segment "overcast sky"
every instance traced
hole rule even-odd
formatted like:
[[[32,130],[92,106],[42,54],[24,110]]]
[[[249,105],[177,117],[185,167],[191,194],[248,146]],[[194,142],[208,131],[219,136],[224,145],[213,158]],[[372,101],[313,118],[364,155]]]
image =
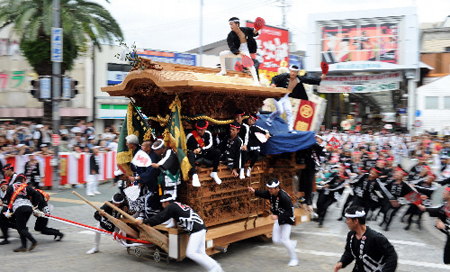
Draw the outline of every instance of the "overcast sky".
[[[139,48],[183,52],[198,47],[200,43],[200,6],[201,0],[110,0],[109,4],[104,0],[91,0],[101,4],[110,11],[120,25],[125,36],[125,41],[129,44],[136,43]],[[450,13],[450,0],[283,0],[290,4],[286,17],[286,25],[293,35],[293,40],[298,50],[306,50],[307,20],[308,14],[343,11],[349,11],[410,6],[417,6],[419,22],[434,22],[443,21]],[[235,16],[243,20],[253,20],[258,16],[264,18],[267,25],[282,26],[282,17],[281,0],[203,0],[203,46],[226,38],[229,31],[228,18]]]

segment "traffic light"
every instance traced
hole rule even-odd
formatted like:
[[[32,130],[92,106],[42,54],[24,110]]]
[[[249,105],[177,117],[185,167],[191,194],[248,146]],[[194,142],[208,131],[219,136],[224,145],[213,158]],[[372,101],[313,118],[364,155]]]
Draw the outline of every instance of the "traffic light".
[[[40,99],[40,80],[38,79],[33,79],[35,80],[31,80],[31,84],[32,88],[30,92],[34,98],[39,99]]]
[[[78,85],[78,81],[77,80],[73,80],[72,78],[71,83],[71,98],[74,98],[79,92],[76,87]]]

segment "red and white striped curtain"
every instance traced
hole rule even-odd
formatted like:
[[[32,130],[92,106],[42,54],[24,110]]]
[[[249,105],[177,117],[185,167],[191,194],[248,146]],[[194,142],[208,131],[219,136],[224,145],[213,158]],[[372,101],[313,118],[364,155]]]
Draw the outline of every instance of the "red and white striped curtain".
[[[70,184],[81,184],[85,183],[89,174],[89,161],[91,154],[87,153],[76,153],[63,152],[59,153],[60,163],[60,171],[61,185]],[[110,151],[103,153],[98,153],[100,170],[99,171],[99,180],[106,180],[114,177],[114,171],[117,170],[116,159],[116,151]],[[53,182],[53,168],[50,163],[53,156],[35,156],[40,165],[40,171],[42,179],[41,182],[41,186],[52,186]],[[16,155],[18,156],[6,158],[6,163],[13,164],[15,173],[24,173],[25,163],[29,161],[29,157],[26,155]]]

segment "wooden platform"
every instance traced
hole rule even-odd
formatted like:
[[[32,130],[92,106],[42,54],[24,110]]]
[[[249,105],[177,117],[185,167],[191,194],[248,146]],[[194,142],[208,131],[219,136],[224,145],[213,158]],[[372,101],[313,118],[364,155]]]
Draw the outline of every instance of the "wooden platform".
[[[270,216],[265,216],[263,217],[255,217],[248,220],[240,220],[235,222],[212,227],[208,228],[205,239],[206,243],[206,251],[208,255],[213,255],[222,252],[224,248],[226,250],[230,244],[239,241],[254,237],[261,236],[271,239],[274,220],[270,219]],[[180,228],[165,228],[164,225],[157,225],[155,228],[168,235],[170,240],[171,235],[179,238],[181,242],[177,245],[178,261],[182,260],[186,257],[185,252],[189,236],[185,231]],[[304,210],[300,208],[296,208],[294,211],[296,225],[305,222],[309,221],[309,214]]]

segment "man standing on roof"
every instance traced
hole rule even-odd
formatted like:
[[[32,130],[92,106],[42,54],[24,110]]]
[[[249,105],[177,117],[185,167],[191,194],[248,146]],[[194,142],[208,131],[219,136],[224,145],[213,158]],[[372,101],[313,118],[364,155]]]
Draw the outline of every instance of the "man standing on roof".
[[[290,65],[289,72],[284,72],[283,69],[279,69],[278,75],[272,78],[271,87],[277,87],[286,88],[292,92],[281,98],[275,98],[274,102],[276,109],[269,117],[266,122],[268,126],[272,126],[272,122],[276,117],[281,115],[285,110],[286,112],[287,121],[290,132],[295,133],[293,129],[294,122],[292,112],[292,108],[291,103],[289,97],[305,100],[309,100],[304,87],[303,83],[315,85],[320,85],[321,80],[326,77],[324,73],[320,78],[303,76],[298,75],[299,67],[294,65]]]
[[[225,50],[220,53],[221,70],[217,75],[226,75],[225,58],[234,58],[246,56],[251,57],[250,54],[254,54],[257,50],[257,46],[256,42],[254,38],[259,35],[257,30],[253,28],[245,27],[240,27],[240,23],[239,18],[235,17],[229,18],[229,24],[232,31],[228,34],[227,41],[230,50]],[[255,67],[251,65],[250,69],[255,85],[259,85],[259,82]]]

